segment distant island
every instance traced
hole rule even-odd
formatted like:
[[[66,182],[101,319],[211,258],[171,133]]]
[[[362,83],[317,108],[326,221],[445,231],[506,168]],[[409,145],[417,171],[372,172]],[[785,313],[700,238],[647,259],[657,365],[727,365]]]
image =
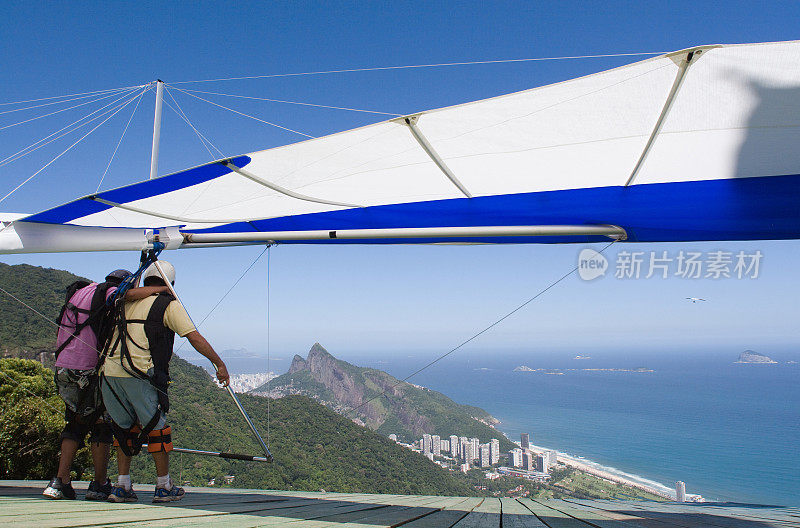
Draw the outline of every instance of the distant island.
[[[644,367],[639,367],[631,369],[613,368],[595,368],[573,369],[553,369],[537,368],[535,369],[525,365],[521,365],[513,369],[513,372],[538,372],[547,374],[562,375],[564,374],[564,370],[569,371],[601,372],[619,372],[642,373],[651,373],[655,370]]]
[[[738,360],[734,363],[755,364],[776,364],[777,362],[769,357],[755,352],[751,350],[746,350],[740,354]]]
[[[585,355],[578,355],[573,358],[576,360],[591,359],[591,356]]]

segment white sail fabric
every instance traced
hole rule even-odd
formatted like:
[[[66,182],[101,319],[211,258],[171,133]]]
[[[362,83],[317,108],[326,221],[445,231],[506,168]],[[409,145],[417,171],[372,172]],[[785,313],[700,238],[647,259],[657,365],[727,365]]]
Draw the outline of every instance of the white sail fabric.
[[[93,196],[23,219],[28,222],[109,228],[179,228],[183,232],[238,232],[536,225],[618,225],[627,231],[629,240],[689,240],[789,238],[800,237],[800,222],[788,201],[797,195],[800,159],[800,42],[698,47],[565,82],[457,106],[439,109],[231,159],[235,169],[216,163]],[[746,199],[769,180],[769,186],[751,203]],[[545,241],[582,241],[586,237]]]

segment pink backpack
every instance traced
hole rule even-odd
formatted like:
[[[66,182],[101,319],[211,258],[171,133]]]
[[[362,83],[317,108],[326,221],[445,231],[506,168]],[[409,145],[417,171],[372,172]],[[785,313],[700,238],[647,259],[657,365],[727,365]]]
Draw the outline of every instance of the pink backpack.
[[[98,284],[85,281],[77,281],[67,286],[66,299],[57,320],[59,327],[56,344],[56,365],[71,368],[94,368],[101,348],[108,336],[109,327],[106,323],[110,308],[106,304],[106,299],[115,285],[108,282]],[[59,356],[66,351],[68,356],[59,361]]]

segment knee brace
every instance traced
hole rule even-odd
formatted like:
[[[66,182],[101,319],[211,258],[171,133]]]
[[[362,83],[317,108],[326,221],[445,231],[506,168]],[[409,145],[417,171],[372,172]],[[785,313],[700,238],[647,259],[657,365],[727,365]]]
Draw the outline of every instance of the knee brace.
[[[152,453],[159,452],[169,452],[173,450],[173,445],[171,437],[171,426],[167,426],[162,429],[157,430],[153,430],[148,433],[148,452]]]
[[[100,421],[92,426],[91,430],[90,441],[92,443],[104,443],[109,444],[114,441],[112,429],[110,425],[104,421]]]
[[[112,423],[112,431],[114,438],[114,446],[119,447],[126,456],[134,456],[138,454],[142,447],[141,430],[139,426],[135,425],[128,429],[124,429]]]

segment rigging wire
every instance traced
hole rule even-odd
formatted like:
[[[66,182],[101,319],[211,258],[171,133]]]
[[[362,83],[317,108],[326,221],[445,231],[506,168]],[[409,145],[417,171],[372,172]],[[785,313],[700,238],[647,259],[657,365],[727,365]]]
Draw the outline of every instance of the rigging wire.
[[[55,105],[64,103],[93,97],[93,95],[85,95],[83,96],[46,103],[10,110],[0,111],[0,115],[12,113],[27,110],[38,108],[46,106]],[[142,86],[137,87],[117,89],[104,92],[112,95],[127,91],[134,91]]]
[[[114,96],[124,91],[114,92],[114,93],[75,105],[38,116],[0,127],[0,131],[17,126],[50,116],[82,106],[100,101]],[[137,89],[127,90],[127,94],[134,93]]]
[[[138,100],[125,126],[113,152],[110,158],[106,168],[103,173],[96,189],[95,193],[99,192],[100,188],[109,169],[120,146],[132,120],[137,110],[146,91],[147,90],[142,90],[138,97]]]
[[[246,275],[269,249],[270,245],[268,244],[247,267],[229,288],[209,311],[196,326],[197,328],[201,327],[204,323],[214,312],[225,299]],[[175,351],[175,353],[179,352],[187,341],[184,339],[179,347]]]
[[[198,139],[211,157],[212,161],[215,161],[217,158],[201,135],[200,136],[196,129],[193,130]],[[191,128],[193,128],[191,124],[180,114],[180,112],[167,101],[163,99],[163,103],[180,117]]]
[[[86,99],[94,96],[91,95],[86,95],[84,96],[78,97],[52,102],[20,108],[15,109],[11,110],[0,111],[0,115],[22,111],[38,108],[46,106],[55,105],[73,101],[77,100]],[[113,92],[119,93],[127,89],[120,89],[118,90],[114,90]]]
[[[72,144],[37,171],[22,182],[0,199],[0,204],[28,182],[65,154],[91,134],[98,128],[112,118],[135,99],[137,97],[133,97],[123,104],[122,104],[109,116]]]
[[[255,120],[266,124],[275,127],[300,135],[304,136],[311,139],[315,139],[316,137],[287,127],[261,119],[230,108],[206,99],[188,92],[185,90],[171,85],[167,85],[177,90],[205,102],[232,112]]]
[[[228,97],[263,101],[289,104],[330,109],[343,110],[357,112],[376,114],[397,117],[402,117],[402,114],[390,113],[371,110],[316,104],[302,102],[265,98],[235,94],[222,93],[188,89],[184,89],[185,92],[199,93],[203,94],[223,96]]]
[[[267,268],[266,273],[267,277],[266,292],[266,302],[267,306],[266,323],[267,366],[267,373],[268,378],[272,372],[271,367],[270,330],[271,311],[270,302],[270,292],[271,280],[270,276],[271,264],[271,246],[267,245]],[[270,448],[270,441],[271,437],[270,432],[270,416],[271,398],[267,396],[267,447]],[[267,384],[271,380],[272,379],[268,379]]]
[[[359,68],[303,72],[234,77],[171,82],[171,84],[179,84],[200,83],[269,78],[284,77],[317,75],[341,73],[377,71],[408,69],[442,67],[474,65],[529,62],[565,60],[622,57],[662,55],[669,52],[638,52],[634,53],[623,53],[565,56],[542,57],[513,59],[442,63]]]
[[[349,409],[349,411],[354,413],[364,406],[385,395],[391,390],[452,354],[466,345],[492,329],[543,295],[578,270],[578,265],[574,265],[568,272],[549,284],[537,293],[498,319],[463,341],[455,347],[451,349],[387,388],[379,394],[363,402],[357,406]],[[618,240],[613,240],[600,250],[597,254],[602,254]]]
[[[134,85],[118,88],[101,90],[89,92],[76,93],[58,96],[54,96],[41,98],[0,103],[0,106],[19,104],[48,100],[70,97],[74,96],[98,94],[129,89],[134,89],[141,88],[147,85]]]
[[[207,146],[209,145],[217,151],[222,158],[224,155],[220,149],[214,144],[194,126],[179,104],[169,88],[165,88],[167,93],[174,103],[177,109],[173,108],[167,101],[163,101],[184,120],[192,129],[208,151],[212,158],[216,157]]]
[[[0,167],[17,160],[62,137],[69,134],[82,127],[100,118],[114,109],[109,110],[86,122],[56,137],[49,141],[42,143],[53,136],[71,127],[106,108],[113,105],[126,98],[131,92],[127,92],[113,101],[86,115],[76,120],[62,128],[10,155],[0,161]]]

